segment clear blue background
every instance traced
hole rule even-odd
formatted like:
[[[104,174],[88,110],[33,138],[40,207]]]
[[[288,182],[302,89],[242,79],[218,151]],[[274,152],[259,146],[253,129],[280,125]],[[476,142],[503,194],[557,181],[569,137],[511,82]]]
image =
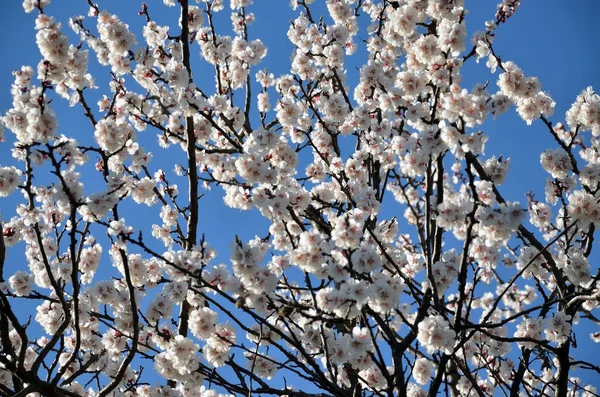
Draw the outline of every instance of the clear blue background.
[[[564,114],[580,91],[590,85],[600,89],[598,66],[600,55],[598,40],[598,16],[600,12],[600,2],[596,0],[530,0],[524,2],[514,16],[497,30],[495,50],[504,61],[511,60],[521,67],[527,76],[539,76],[543,86],[557,103],[553,122],[564,121]],[[487,122],[482,129],[490,135],[485,156],[503,155],[513,160],[507,181],[500,189],[505,198],[526,203],[525,192],[533,189],[537,198],[543,200],[543,189],[546,176],[539,163],[539,155],[545,148],[556,146],[542,122],[538,121],[527,127],[513,109],[494,122]],[[5,0],[0,5],[0,35],[3,39],[0,49],[0,114],[11,108],[10,84],[14,81],[11,72],[25,65],[37,66],[40,56],[35,40],[34,22],[36,13],[25,14],[19,0]],[[257,235],[266,236],[268,224],[256,211],[245,212],[229,209],[222,204],[222,190],[216,187],[200,201],[200,233],[205,233],[207,240],[220,254],[217,262],[227,262],[229,245],[236,233],[245,241]],[[290,19],[295,19],[300,11],[293,11],[286,0],[255,0],[255,4],[248,9],[256,15],[257,20],[250,28],[250,37],[262,39],[269,51],[259,68],[267,67],[277,77],[289,71],[291,47],[286,35]],[[58,115],[59,132],[84,142],[93,140],[93,131],[80,106],[69,108],[66,101],[56,97],[52,105]],[[141,44],[144,18],[137,15],[142,1],[128,0],[99,0],[100,8],[116,14],[132,28]],[[46,11],[63,23],[63,32],[68,33],[72,45],[79,42],[66,23],[70,16],[87,14],[87,3],[82,0],[54,0]],[[466,0],[466,8],[472,12],[467,16],[468,38],[474,31],[483,29],[484,22],[494,18],[496,0]],[[476,83],[490,80],[490,92],[495,92],[497,75],[490,75],[483,61],[477,65],[472,59],[463,70],[463,87],[469,89]],[[88,102],[98,116],[96,102],[103,93],[108,94],[108,69],[97,66],[94,53],[90,50],[90,71],[96,79],[99,90],[86,91]],[[148,0],[150,16],[160,24],[173,26],[171,34],[178,34],[178,7],[166,8],[157,0]],[[195,44],[192,48],[192,57],[196,67],[195,81],[209,94],[214,92],[212,71],[199,60],[199,49]],[[150,237],[150,224],[159,222],[157,213],[146,219],[146,214],[155,213],[159,207],[140,208],[136,220],[128,213],[127,218],[137,229],[145,229],[145,236]],[[153,132],[145,132],[145,145],[157,155],[150,169],[165,168],[170,172],[173,165],[157,151]],[[347,58],[348,81],[352,87],[358,76],[357,69],[364,61],[362,44],[355,56]],[[14,164],[10,152],[13,140],[11,132],[6,131],[7,143],[0,144],[0,166]],[[0,209],[5,220],[14,215],[14,206],[22,200],[17,193],[8,199],[0,199]],[[232,34],[228,3],[225,10],[217,14],[216,21],[220,34]],[[20,246],[10,251],[7,275],[24,266]],[[87,194],[103,189],[93,179],[83,175]],[[313,15],[326,13],[323,0],[316,0]],[[579,346],[591,346],[583,342],[593,330],[580,329]],[[591,258],[593,269],[597,269],[598,254],[593,254]],[[94,20],[86,17],[86,24],[95,32]],[[186,190],[185,180],[178,182],[183,197]],[[386,217],[393,215],[394,205],[386,208]],[[584,355],[594,362],[593,350]],[[175,149],[181,156],[180,163],[185,163],[184,153]],[[103,266],[108,266],[107,246]],[[131,89],[141,92],[136,85],[129,83]],[[367,37],[363,29],[358,37]],[[582,378],[593,381],[591,374]],[[403,208],[396,213],[401,216]]]
[[[499,28],[494,45],[502,59],[515,61],[528,76],[538,76],[543,85],[557,103],[553,121],[564,121],[564,114],[579,92],[589,85],[599,87],[598,62],[600,58],[597,16],[600,12],[600,2],[593,0],[579,0],[568,2],[557,0],[532,0],[524,3],[510,20]],[[540,193],[536,196],[541,200],[546,174],[539,164],[539,154],[543,149],[555,146],[545,127],[540,121],[528,127],[520,120],[514,108],[494,122],[486,123],[484,130],[490,137],[485,155],[503,155],[512,159],[512,167],[507,180],[501,191],[507,198],[524,202],[524,193],[530,189]],[[10,87],[13,81],[12,72],[24,65],[36,67],[40,57],[35,40],[34,20],[35,13],[25,14],[18,0],[10,0],[0,4],[0,33],[4,39],[0,49],[0,108],[2,114],[11,107]],[[290,19],[295,19],[298,14],[289,7],[287,0],[256,0],[250,10],[258,18],[250,30],[251,38],[260,38],[267,46],[269,52],[259,68],[267,67],[276,77],[289,71],[291,47],[286,35]],[[262,217],[225,208],[221,212],[220,189],[216,189],[200,202],[203,210],[200,227],[213,245],[220,246],[223,234],[231,235],[233,220],[237,233],[250,236],[256,232],[252,226],[246,234],[244,225],[252,225]],[[58,98],[51,104],[58,114],[59,132],[82,141],[93,138],[93,130],[80,107],[69,108],[66,101]],[[144,18],[137,15],[141,2],[133,0],[124,1],[106,0],[99,2],[100,8],[115,13],[130,26],[142,43],[141,29]],[[67,33],[73,45],[79,41],[66,24],[70,16],[87,14],[86,1],[66,0],[54,0],[46,11],[63,23],[63,32]],[[497,2],[490,0],[466,0],[466,6],[471,12],[467,17],[469,40],[473,32],[482,29],[485,20],[493,19]],[[495,78],[488,73],[483,61],[479,65],[471,61],[463,70],[463,87],[470,89],[475,83],[490,80],[490,92],[496,91]],[[94,54],[90,51],[90,69],[100,89],[85,92],[89,103],[97,115],[96,100],[107,91],[108,69],[98,67]],[[160,0],[148,1],[150,14],[159,24],[173,26],[172,33],[177,34],[177,7],[165,8]],[[192,55],[201,70],[211,73],[205,76],[196,72],[195,81],[210,94],[214,76],[199,60],[199,49],[194,45]],[[348,82],[357,80],[357,69],[365,58],[359,58],[363,51],[359,50],[355,56],[347,58]],[[0,144],[0,164],[5,165],[12,163],[10,152],[12,147],[11,134],[7,132],[7,144]],[[230,32],[229,10],[228,3],[226,9],[217,14],[216,22],[222,33]],[[9,219],[14,211],[8,200],[0,201],[4,219]],[[312,5],[318,11],[325,11],[324,2],[319,0]],[[86,18],[87,25],[95,29],[94,20]],[[138,89],[134,84],[127,84],[132,90]],[[225,239],[225,247],[230,244],[231,239]],[[91,186],[86,192],[90,193],[96,190]],[[149,143],[148,148],[159,155]],[[214,211],[214,205],[219,205],[219,211]],[[184,192],[185,186],[180,183],[180,189]],[[364,30],[358,36],[366,37]]]

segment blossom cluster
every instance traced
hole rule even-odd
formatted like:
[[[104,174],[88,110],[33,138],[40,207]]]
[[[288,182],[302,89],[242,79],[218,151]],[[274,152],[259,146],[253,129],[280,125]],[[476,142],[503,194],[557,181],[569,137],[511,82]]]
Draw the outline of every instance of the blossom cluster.
[[[262,66],[275,52],[253,35],[253,24],[260,20],[259,5],[250,0],[163,0],[162,4],[143,4],[139,13],[140,34],[120,17],[89,1],[87,13],[68,20],[76,41],[51,14],[50,0],[23,0],[24,11],[35,14],[36,43],[42,58],[36,67],[24,66],[13,73],[12,106],[0,120],[0,144],[12,144],[13,159],[0,166],[0,198],[24,195],[0,227],[0,296],[2,303],[0,381],[14,395],[36,395],[218,397],[232,395],[297,395],[304,382],[333,395],[357,394],[425,396],[438,394],[442,385],[457,395],[531,394],[592,395],[596,390],[574,376],[594,366],[584,361],[575,366],[578,321],[596,323],[599,293],[593,255],[595,229],[600,225],[600,97],[590,87],[578,95],[562,123],[552,121],[556,104],[536,77],[528,77],[518,65],[499,56],[494,42],[501,26],[519,9],[519,0],[501,0],[495,16],[467,41],[469,13],[464,0],[361,0],[291,1],[295,14],[286,33],[292,48],[288,71],[279,74]],[[548,174],[542,198],[527,192],[527,205],[503,195],[514,174],[510,158],[497,153],[488,120],[504,115],[513,104],[524,123],[546,127],[555,145],[540,152],[538,166]],[[202,219],[219,199],[230,210],[262,217],[250,235],[236,222],[216,229]],[[56,99],[82,109],[89,133],[70,138],[59,128]],[[483,60],[493,84],[466,84],[464,64]],[[180,12],[171,27],[153,17],[163,4]],[[105,67],[107,92],[96,95],[93,74]],[[36,304],[31,327],[18,305],[26,299]],[[23,249],[25,266],[13,267],[12,250]],[[216,252],[209,241],[230,239],[231,245]],[[231,34],[217,25],[224,19],[231,22]],[[153,370],[144,370],[145,360],[153,361]],[[599,343],[600,333],[592,332],[591,340]]]

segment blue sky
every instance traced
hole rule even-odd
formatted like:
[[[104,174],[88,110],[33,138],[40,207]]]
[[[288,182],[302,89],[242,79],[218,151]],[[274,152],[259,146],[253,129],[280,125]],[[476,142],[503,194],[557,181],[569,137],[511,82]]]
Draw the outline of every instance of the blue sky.
[[[524,2],[509,22],[498,29],[494,47],[503,60],[513,60],[530,76],[538,76],[543,85],[557,103],[554,121],[560,121],[578,93],[589,85],[600,86],[597,65],[600,55],[596,34],[598,30],[595,18],[600,10],[600,2],[593,0],[580,0],[568,3],[558,0]],[[539,153],[545,148],[552,146],[552,140],[541,121],[528,127],[519,118],[514,108],[494,122],[486,123],[483,129],[490,137],[485,155],[512,157],[512,167],[502,191],[508,199],[524,201],[524,193],[529,190],[542,192],[546,175],[539,164]],[[0,49],[0,99],[0,113],[11,108],[10,86],[13,80],[11,73],[23,65],[37,66],[40,56],[35,41],[34,14],[24,14],[20,1],[7,1],[0,5],[0,29],[4,42]],[[299,15],[289,7],[287,0],[256,0],[251,10],[258,18],[250,30],[250,36],[264,40],[269,52],[259,68],[267,67],[276,77],[289,70],[291,47],[286,35],[290,20]],[[235,219],[240,233],[251,237],[254,232],[244,233],[244,225],[255,224],[261,216],[220,207],[220,211],[204,211],[203,223],[211,226],[206,232],[212,244],[221,245],[219,241],[224,232],[231,235],[230,219]],[[90,139],[93,133],[80,108],[69,108],[65,101],[57,98],[52,105],[58,113],[59,131],[67,135],[75,134],[78,139]],[[143,18],[137,15],[141,1],[100,1],[100,7],[120,16],[140,38]],[[78,42],[66,24],[70,16],[87,14],[86,1],[66,0],[55,0],[46,11],[63,23],[63,31],[70,34],[71,43]],[[497,2],[485,0],[466,0],[466,6],[471,12],[466,19],[469,35],[483,27],[483,22],[493,18]],[[470,89],[475,83],[490,80],[490,92],[496,90],[495,78],[488,73],[484,65],[472,62],[463,69],[463,86]],[[90,70],[96,79],[99,89],[86,93],[94,110],[97,97],[106,92],[108,71],[97,66],[94,55],[90,53]],[[151,17],[164,25],[176,23],[178,9],[164,7],[160,1],[148,1]],[[357,68],[361,65],[360,50],[347,60],[348,82],[357,81]],[[216,22],[222,33],[230,31],[228,7],[217,15]],[[200,204],[207,210],[220,204],[220,188]],[[214,75],[205,76],[197,72],[194,80],[210,92]],[[10,144],[0,145],[0,165],[11,163]],[[12,207],[3,201],[1,208],[5,218],[10,218]],[[312,5],[318,10],[324,10],[323,1],[319,0]],[[192,58],[199,60],[197,46],[192,51]],[[197,64],[204,71],[204,66],[198,60]]]
[[[556,102],[556,114],[550,119],[555,122],[564,121],[564,114],[580,91],[590,85],[600,89],[598,66],[600,59],[597,18],[600,13],[600,2],[593,0],[530,0],[523,3],[513,18],[498,29],[494,46],[502,60],[512,60],[529,76],[539,76],[543,90],[548,91]],[[526,203],[524,193],[532,189],[541,200],[546,176],[539,163],[539,155],[545,148],[556,147],[544,124],[538,121],[529,127],[517,116],[514,108],[494,122],[487,122],[482,128],[490,136],[485,155],[512,157],[512,166],[505,184],[500,188],[505,198]],[[40,57],[35,41],[34,14],[24,14],[20,1],[10,0],[0,4],[0,35],[4,38],[0,53],[0,114],[11,108],[10,84],[14,81],[11,72],[26,64],[36,67]],[[227,261],[229,248],[236,233],[245,241],[257,235],[265,236],[269,226],[256,211],[245,212],[229,209],[222,204],[222,190],[216,187],[200,201],[200,233],[205,233],[208,242],[220,253],[217,263]],[[258,68],[267,67],[276,77],[289,71],[291,47],[286,35],[290,19],[295,19],[299,12],[289,8],[287,0],[257,0],[250,9],[258,18],[250,30],[250,38],[261,38],[268,48],[268,54]],[[56,97],[53,106],[58,115],[59,132],[83,141],[93,138],[93,131],[80,107],[70,108],[64,100]],[[131,26],[140,41],[143,18],[137,15],[141,2],[133,0],[98,0],[100,7],[114,13]],[[85,0],[54,0],[46,12],[63,22],[63,31],[69,34],[71,44],[78,41],[67,26],[68,17],[88,13]],[[472,12],[467,16],[468,38],[474,31],[482,29],[484,21],[494,18],[496,0],[466,0],[466,7]],[[477,65],[471,61],[463,70],[463,86],[469,89],[476,83],[490,80],[490,91],[495,92],[497,75],[491,76],[483,63]],[[173,32],[177,35],[178,8],[165,8],[161,1],[149,0],[149,13],[160,25],[173,25]],[[90,69],[100,89],[87,93],[92,110],[97,110],[95,104],[100,95],[107,93],[108,69],[98,67],[94,55],[90,52]],[[191,52],[201,70],[195,76],[196,83],[210,93],[214,76],[199,62],[198,49],[195,45]],[[167,165],[167,156],[159,156],[152,133],[146,133],[147,146],[157,155],[152,170],[162,167],[172,170],[172,163]],[[146,228],[159,221],[156,213],[149,223],[144,215],[157,212],[158,206],[150,209],[140,208],[135,221],[136,228]],[[363,51],[359,50],[356,55],[347,59],[348,82],[356,81]],[[13,164],[10,152],[12,145],[12,135],[7,131],[7,143],[0,145],[0,166]],[[20,197],[0,199],[0,209],[5,220],[10,218]],[[228,7],[215,18],[221,33],[231,34]],[[84,175],[83,180],[88,194],[103,189],[94,185],[94,180]],[[324,0],[317,0],[314,5],[316,15],[325,10]],[[7,265],[14,271],[24,262],[16,260]],[[185,192],[185,183],[178,181],[181,193]],[[393,215],[394,208],[388,208],[389,216]],[[582,332],[581,338],[587,338],[587,332]],[[10,255],[17,260],[18,252]],[[363,30],[358,36],[366,37]],[[176,150],[168,153],[183,153]]]

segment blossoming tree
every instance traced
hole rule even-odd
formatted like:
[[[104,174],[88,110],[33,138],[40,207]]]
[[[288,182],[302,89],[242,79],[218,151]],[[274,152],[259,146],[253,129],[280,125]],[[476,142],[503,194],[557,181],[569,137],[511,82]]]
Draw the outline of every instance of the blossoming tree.
[[[0,223],[0,396],[380,396],[532,396],[596,396],[597,388],[578,377],[600,372],[599,365],[578,357],[577,343],[589,343],[590,329],[578,325],[581,317],[598,324],[599,268],[590,264],[596,225],[600,224],[600,97],[589,87],[577,97],[562,123],[553,113],[555,103],[536,77],[527,77],[515,63],[502,60],[493,47],[496,30],[516,12],[520,0],[502,0],[493,19],[469,42],[463,0],[326,0],[326,15],[316,15],[314,0],[291,1],[297,15],[286,34],[294,46],[289,73],[278,77],[257,66],[268,51],[259,39],[251,38],[254,6],[251,0],[200,0],[142,4],[143,37],[137,37],[121,19],[89,0],[88,17],[74,16],[68,24],[79,40],[72,43],[46,0],[24,0],[24,11],[36,13],[35,27],[41,62],[14,72],[13,107],[4,114],[1,144],[14,144],[13,158],[0,160],[0,197],[22,194],[13,216]],[[524,205],[505,200],[501,189],[511,161],[483,153],[488,136],[477,127],[513,106],[526,124],[543,123],[555,144],[539,157],[548,175],[544,199],[529,195]],[[221,195],[226,206],[261,213],[270,225],[249,242],[236,237],[229,252],[218,255],[206,239],[198,202],[206,195]],[[89,129],[75,133],[52,108],[62,98],[86,115]],[[461,85],[462,65],[482,60],[495,80],[472,88]],[[87,65],[94,56],[111,81],[97,105],[88,99],[98,89]],[[178,8],[179,19],[171,27],[159,25],[151,16],[165,6]],[[221,34],[213,18],[230,7],[233,32]],[[156,211],[156,224],[146,231],[135,207]],[[360,80],[350,86],[344,70],[349,61],[360,69]],[[206,73],[193,73],[196,65],[213,71],[207,84]],[[362,47],[363,60],[345,59]],[[591,339],[600,340],[600,333],[592,330]]]

